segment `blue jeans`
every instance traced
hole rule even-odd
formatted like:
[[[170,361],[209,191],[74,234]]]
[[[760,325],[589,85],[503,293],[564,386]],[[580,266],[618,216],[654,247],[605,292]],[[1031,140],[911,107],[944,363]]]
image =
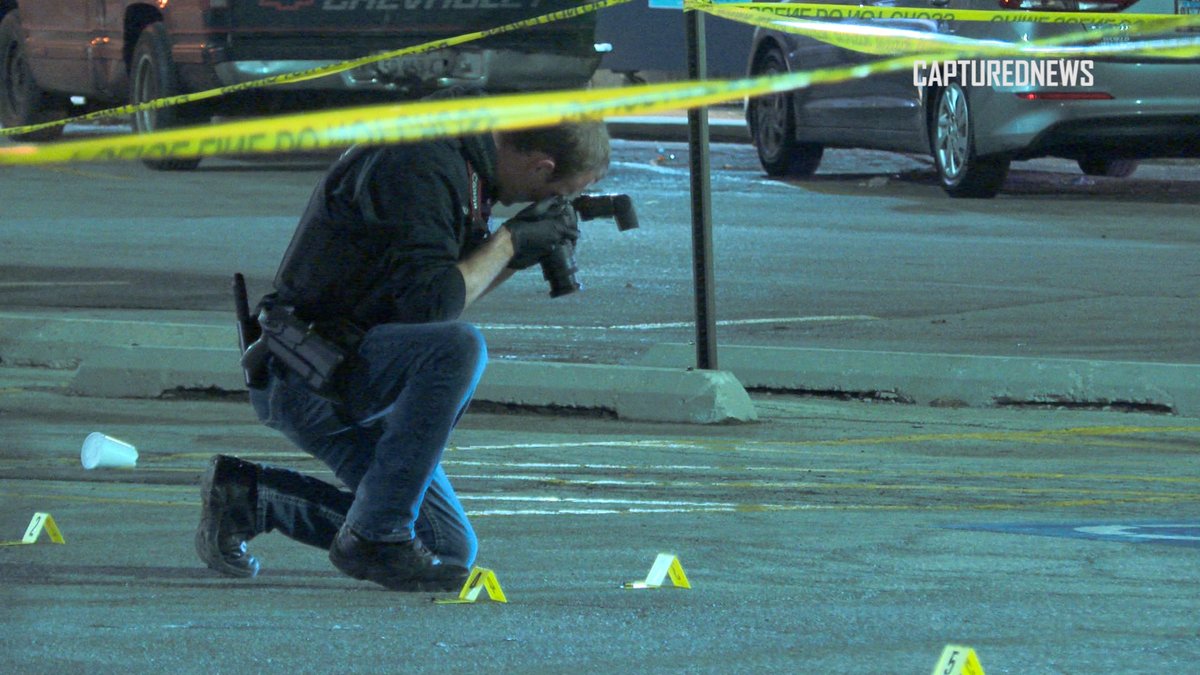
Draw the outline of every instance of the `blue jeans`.
[[[406,541],[417,537],[445,562],[470,567],[477,553],[477,538],[440,462],[451,432],[467,406],[483,372],[487,357],[484,338],[475,327],[462,321],[419,324],[384,324],[369,330],[358,347],[358,360],[341,375],[344,404],[337,406],[309,391],[299,378],[273,361],[268,386],[251,392],[251,401],[260,419],[330,467],[349,491],[298,473],[271,467],[266,468],[258,488],[259,531],[276,529],[299,540],[327,549],[343,521],[355,534],[372,541]]]

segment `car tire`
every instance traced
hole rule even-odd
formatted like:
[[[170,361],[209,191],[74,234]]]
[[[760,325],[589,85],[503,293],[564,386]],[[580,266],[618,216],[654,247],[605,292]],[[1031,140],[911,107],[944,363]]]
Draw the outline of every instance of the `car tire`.
[[[976,152],[971,112],[968,97],[962,87],[955,82],[938,91],[930,131],[933,157],[942,187],[953,198],[992,198],[1001,190],[1008,173],[1010,160],[1004,156],[978,157]]]
[[[815,173],[823,157],[823,145],[797,142],[796,138],[794,93],[787,92],[779,94],[750,99],[748,111],[748,122],[761,165],[770,176],[808,177]],[[783,53],[777,48],[770,48],[759,58],[753,71],[753,75],[769,75],[788,72]]]
[[[136,42],[130,69],[130,103],[136,104],[184,93],[171,53],[169,36],[162,22],[147,25]],[[207,110],[197,109],[196,104],[185,104],[132,113],[133,129],[138,133],[146,133],[208,121]],[[142,162],[149,168],[165,171],[184,171],[196,169],[201,160],[197,158],[181,158],[177,159],[146,159]]]
[[[7,12],[0,24],[0,122],[6,129],[58,120],[66,116],[68,105],[67,99],[44,92],[35,81],[25,53],[18,9]],[[43,141],[54,140],[63,134],[63,126],[59,125],[23,134],[16,134],[8,137],[22,141]]]
[[[1118,178],[1125,178],[1131,176],[1138,167],[1138,160],[1121,160],[1098,158],[1087,158],[1077,160],[1079,166],[1083,173],[1090,176],[1100,176]]]

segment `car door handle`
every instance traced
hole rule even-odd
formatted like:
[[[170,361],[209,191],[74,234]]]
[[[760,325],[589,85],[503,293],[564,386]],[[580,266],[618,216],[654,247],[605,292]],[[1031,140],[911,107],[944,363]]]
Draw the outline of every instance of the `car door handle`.
[[[950,0],[930,0],[930,5],[937,7],[945,7],[950,4]]]

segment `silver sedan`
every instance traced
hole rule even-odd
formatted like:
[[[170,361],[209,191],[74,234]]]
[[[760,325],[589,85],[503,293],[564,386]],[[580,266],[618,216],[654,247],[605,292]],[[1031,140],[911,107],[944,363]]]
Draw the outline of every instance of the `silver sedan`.
[[[1133,58],[932,62],[908,70],[749,100],[746,115],[762,165],[770,175],[810,176],[818,169],[824,148],[868,148],[931,155],[944,190],[953,197],[993,197],[1002,189],[1011,161],[1053,156],[1076,160],[1084,174],[1121,177],[1134,173],[1139,159],[1155,157],[1200,157],[1200,60]],[[761,28],[754,35],[749,62],[750,75],[800,71],[864,63],[879,58],[837,47],[808,37]],[[1060,11],[1083,7],[1090,11],[1174,13],[1173,0],[899,0],[856,1],[846,6],[972,9],[999,11]],[[863,24],[1018,43],[1079,31],[1081,26],[1031,22],[944,21],[920,19],[862,20]],[[1152,36],[1159,39],[1197,35],[1179,29]],[[1119,34],[1102,38],[1107,43],[1143,39]]]

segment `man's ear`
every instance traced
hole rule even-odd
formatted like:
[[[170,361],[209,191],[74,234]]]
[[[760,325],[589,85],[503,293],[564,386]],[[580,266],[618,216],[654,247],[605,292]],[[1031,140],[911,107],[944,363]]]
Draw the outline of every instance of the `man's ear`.
[[[548,182],[554,173],[556,167],[556,163],[554,159],[548,155],[539,152],[532,165],[533,172],[544,180]]]

